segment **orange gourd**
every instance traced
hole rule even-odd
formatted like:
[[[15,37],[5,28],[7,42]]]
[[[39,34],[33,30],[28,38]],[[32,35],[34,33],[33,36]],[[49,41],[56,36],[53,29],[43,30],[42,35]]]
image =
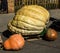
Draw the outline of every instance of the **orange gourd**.
[[[22,49],[25,43],[25,41],[23,37],[19,34],[15,34],[11,36],[10,35],[9,39],[7,39],[4,43],[4,48],[8,50],[17,50]]]
[[[58,36],[57,35],[57,31],[56,31],[53,29],[49,28],[46,34],[46,39],[49,40],[56,40]]]

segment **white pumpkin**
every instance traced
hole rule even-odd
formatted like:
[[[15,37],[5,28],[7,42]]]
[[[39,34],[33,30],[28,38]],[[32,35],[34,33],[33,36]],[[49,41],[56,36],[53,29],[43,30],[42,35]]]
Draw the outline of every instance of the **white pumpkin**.
[[[12,21],[11,20],[8,24],[8,29],[13,32],[17,33],[21,33],[23,35],[29,35],[40,34],[46,26],[47,21],[48,23],[49,17],[49,12],[44,8],[40,6],[36,5],[29,5],[25,6],[18,10],[15,16]]]

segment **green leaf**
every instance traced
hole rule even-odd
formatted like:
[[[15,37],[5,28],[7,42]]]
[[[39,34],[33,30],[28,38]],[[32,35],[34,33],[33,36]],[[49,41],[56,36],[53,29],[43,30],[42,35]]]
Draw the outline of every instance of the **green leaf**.
[[[48,29],[43,28],[45,29],[40,33],[40,36],[44,36],[46,34],[47,30]]]

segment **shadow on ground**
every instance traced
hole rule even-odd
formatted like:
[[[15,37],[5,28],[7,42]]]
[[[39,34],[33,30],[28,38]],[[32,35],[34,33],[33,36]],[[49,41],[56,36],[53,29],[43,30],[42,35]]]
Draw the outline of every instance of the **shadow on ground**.
[[[8,30],[6,30],[2,33],[4,37],[9,38],[10,34],[11,35],[13,34]]]

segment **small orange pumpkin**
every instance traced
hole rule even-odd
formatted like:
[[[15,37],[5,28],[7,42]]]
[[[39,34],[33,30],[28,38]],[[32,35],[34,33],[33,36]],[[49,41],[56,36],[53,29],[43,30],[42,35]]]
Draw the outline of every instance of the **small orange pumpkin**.
[[[8,50],[18,50],[22,48],[23,48],[23,47],[25,43],[25,41],[23,37],[19,34],[15,34],[11,36],[10,35],[9,39],[7,39],[4,43],[4,48]]]

